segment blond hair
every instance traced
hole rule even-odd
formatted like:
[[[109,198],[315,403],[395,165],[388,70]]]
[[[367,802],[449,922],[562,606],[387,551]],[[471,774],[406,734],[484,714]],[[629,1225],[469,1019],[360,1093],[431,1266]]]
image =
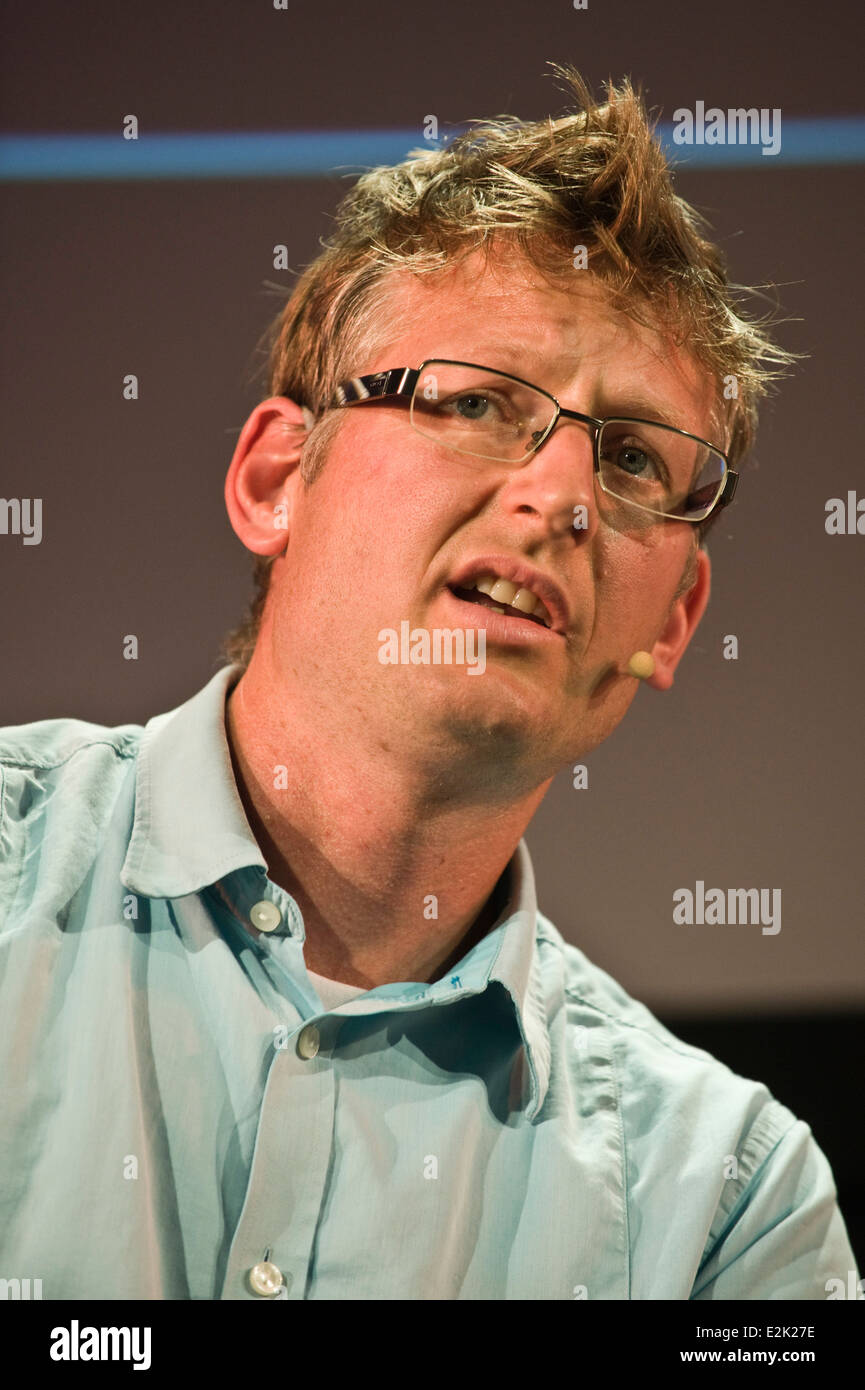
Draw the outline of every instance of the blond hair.
[[[378,350],[392,326],[386,315],[388,283],[397,269],[421,275],[443,270],[477,249],[489,255],[506,239],[541,271],[561,279],[577,244],[586,246],[589,272],[605,285],[611,304],[634,320],[672,335],[716,382],[718,424],[726,432],[728,461],[734,468],[754,443],[758,400],[798,357],[776,345],[767,334],[769,320],[748,317],[733,298],[742,288],[728,282],[723,254],[704,234],[705,220],[674,192],[669,167],[646,114],[641,95],[626,78],[618,88],[608,81],[605,102],[596,102],[575,67],[550,64],[577,96],[577,113],[541,122],[525,122],[511,116],[480,122],[439,149],[414,149],[400,165],[375,168],[361,176],[336,210],[336,229],[319,257],[307,267],[268,331],[268,395],[284,395],[321,417],[306,441],[300,473],[309,486],[322,466],[345,412],[330,410],[336,386]],[[256,592],[246,619],[223,641],[222,656],[246,668],[254,649],[267,596],[273,557],[257,557],[253,574]],[[701,545],[717,511],[693,531]],[[727,399],[720,386],[724,380],[736,382]],[[694,581],[693,556],[684,580]]]

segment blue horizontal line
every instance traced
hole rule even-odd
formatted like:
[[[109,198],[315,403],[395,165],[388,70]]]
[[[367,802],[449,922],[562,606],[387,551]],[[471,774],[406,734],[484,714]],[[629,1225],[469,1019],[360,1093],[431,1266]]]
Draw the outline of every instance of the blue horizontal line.
[[[444,132],[441,142],[425,142],[421,128],[409,130],[368,130],[272,132],[156,133],[127,141],[119,134],[0,134],[0,182],[111,180],[315,178],[340,173],[357,173],[368,167],[401,162],[414,149],[439,149],[461,131],[458,127]],[[722,170],[756,166],[763,169],[859,164],[865,162],[865,116],[839,118],[791,118],[781,121],[781,148],[776,155],[764,154],[761,144],[675,145],[672,122],[657,126],[657,133],[669,159],[683,169]]]
[[[158,179],[316,178],[335,172],[356,171],[369,165],[397,163],[405,158],[410,148],[426,147],[421,130],[283,132],[158,133],[127,141],[120,135],[0,135],[0,180],[98,179],[119,180]]]

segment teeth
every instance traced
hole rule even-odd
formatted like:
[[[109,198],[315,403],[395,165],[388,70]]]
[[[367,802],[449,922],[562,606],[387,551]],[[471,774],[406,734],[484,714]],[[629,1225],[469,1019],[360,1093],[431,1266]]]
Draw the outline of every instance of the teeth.
[[[550,627],[550,620],[544,604],[530,589],[499,578],[491,573],[480,577],[474,584],[474,588],[501,604],[511,607],[524,614],[538,616],[545,626]],[[497,607],[496,611],[505,612],[504,608]]]
[[[517,586],[509,581],[500,579],[494,584],[489,596],[496,601],[510,605],[517,591]]]
[[[514,595],[511,601],[511,606],[527,614],[532,614],[537,605],[538,601],[535,595],[529,590],[525,588],[520,588]]]

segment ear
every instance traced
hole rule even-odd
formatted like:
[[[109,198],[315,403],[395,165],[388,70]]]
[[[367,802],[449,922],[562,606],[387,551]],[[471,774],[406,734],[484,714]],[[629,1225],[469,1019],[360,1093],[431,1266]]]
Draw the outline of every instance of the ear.
[[[258,555],[269,556],[285,551],[290,530],[294,498],[300,479],[298,463],[312,423],[310,413],[286,397],[271,397],[258,405],[247,420],[242,430],[226,477],[225,502],[232,527],[246,548]]]
[[[697,551],[695,559],[697,574],[694,585],[674,602],[664,628],[652,650],[655,663],[655,673],[644,682],[658,690],[669,690],[673,684],[675,671],[707,607],[711,585],[711,568],[708,553],[702,548]]]

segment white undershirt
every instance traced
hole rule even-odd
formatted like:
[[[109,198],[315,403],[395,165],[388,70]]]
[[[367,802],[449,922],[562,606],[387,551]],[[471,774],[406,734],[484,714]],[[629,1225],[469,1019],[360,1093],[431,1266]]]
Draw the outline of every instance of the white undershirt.
[[[308,975],[326,1010],[330,1010],[345,1002],[367,992],[365,988],[334,981],[307,970]]]

